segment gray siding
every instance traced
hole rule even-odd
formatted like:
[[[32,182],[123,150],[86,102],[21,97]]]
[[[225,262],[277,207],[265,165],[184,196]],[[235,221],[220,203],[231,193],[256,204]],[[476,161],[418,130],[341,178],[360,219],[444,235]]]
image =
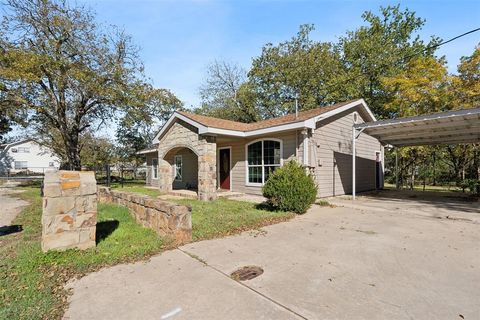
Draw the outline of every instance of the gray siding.
[[[350,111],[318,123],[316,129],[311,138],[311,150],[315,148],[317,157],[316,161],[311,161],[314,167],[316,181],[319,188],[318,197],[326,197],[347,194],[352,192],[352,135],[353,113],[354,112]],[[382,147],[378,140],[365,134],[361,134],[356,142],[357,152],[357,167],[356,172],[357,188],[357,192],[375,189],[375,152],[378,151],[382,152]],[[358,116],[358,123],[364,122],[362,118]]]
[[[269,135],[247,139],[241,138],[238,139],[229,143],[222,143],[217,145],[218,148],[223,147],[231,146],[232,168],[231,175],[232,191],[261,195],[261,187],[255,186],[246,186],[246,155],[245,146],[249,143],[255,140],[273,138],[282,140],[283,150],[283,157],[284,161],[294,159],[295,157],[295,140],[296,132],[292,130],[291,132]]]
[[[310,133],[309,146],[309,162],[317,184],[319,188],[318,197],[325,197],[352,193],[352,136],[353,112],[358,110],[351,110],[317,123],[316,131]],[[233,191],[261,195],[261,186],[248,186],[246,180],[246,145],[254,140],[274,138],[282,140],[282,161],[296,159],[303,164],[303,146],[304,138],[300,130],[261,136],[253,138],[231,138],[227,143],[224,136],[217,144],[217,148],[226,147],[231,147],[231,186]],[[362,133],[357,141],[357,192],[375,189],[375,152],[379,151],[383,154],[382,146],[376,139]],[[174,181],[173,189],[195,188],[198,184],[198,159],[195,153],[186,148],[175,148],[166,154],[164,159],[173,165],[174,154],[181,154],[183,162],[183,181]],[[158,154],[152,153],[146,155],[147,161],[147,185],[158,186],[158,180],[152,179],[152,160]],[[194,130],[182,123],[181,125],[190,131]],[[171,134],[167,133],[162,140],[166,139]],[[357,122],[364,122],[360,116]]]
[[[158,179],[152,179],[153,168],[152,165],[152,159],[157,158],[158,158],[158,154],[157,152],[154,152],[146,154],[146,164],[147,168],[146,175],[146,185],[149,186],[154,186],[158,187]]]

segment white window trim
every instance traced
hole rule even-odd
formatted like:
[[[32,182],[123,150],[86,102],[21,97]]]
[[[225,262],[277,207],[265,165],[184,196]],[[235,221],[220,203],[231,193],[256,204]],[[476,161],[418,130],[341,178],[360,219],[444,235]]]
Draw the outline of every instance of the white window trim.
[[[261,163],[262,171],[262,183],[253,183],[249,182],[248,169],[249,169],[248,160],[248,146],[255,143],[260,141],[275,141],[280,143],[280,167],[283,166],[283,140],[275,138],[259,138],[261,139],[257,139],[250,142],[245,145],[245,185],[248,186],[259,187],[263,186],[265,182],[264,180],[265,174],[264,169],[265,171],[264,158],[264,153],[263,142],[262,143],[262,165]]]
[[[152,167],[151,165],[152,171],[152,178],[150,179],[154,180],[158,180],[158,167],[159,165],[158,158],[152,158]],[[158,161],[157,162],[157,166],[156,164],[157,170],[157,175],[155,178],[155,169],[154,160]]]
[[[181,182],[183,181],[183,159],[182,155],[175,155],[174,158],[174,166],[173,166],[175,171],[174,174],[174,181]],[[180,160],[181,165],[180,167],[182,172],[181,173],[180,179],[177,179],[177,167],[176,162],[177,164],[177,158],[181,159]]]
[[[15,160],[13,163],[14,166],[13,167],[14,170],[23,170],[27,169],[27,171],[29,167],[28,162],[27,160]],[[22,167],[17,168],[16,164],[17,162],[20,163],[25,163],[25,166],[20,166]]]
[[[232,147],[230,146],[226,146],[224,147],[219,147],[217,150],[217,189],[220,189],[220,153],[219,151],[223,149],[229,149],[230,151],[230,164],[229,162],[230,168],[230,174],[229,172],[230,178],[230,189],[228,190],[232,191],[233,189],[232,168]]]

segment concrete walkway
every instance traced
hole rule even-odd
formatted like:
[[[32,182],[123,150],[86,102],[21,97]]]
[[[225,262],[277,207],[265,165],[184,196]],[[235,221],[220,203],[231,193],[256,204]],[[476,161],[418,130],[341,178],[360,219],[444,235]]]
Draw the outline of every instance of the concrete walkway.
[[[471,221],[440,219],[409,213],[398,214],[392,208],[370,211],[347,208],[321,208],[316,206],[306,214],[291,221],[229,237],[190,244],[154,257],[148,262],[112,267],[91,274],[68,285],[74,290],[65,319],[463,319],[480,319],[480,227]],[[257,278],[239,283],[227,277],[231,272],[245,265],[255,265],[264,268],[264,273]]]
[[[15,197],[15,194],[21,193],[22,191],[13,189],[19,184],[15,182],[7,182],[0,186],[0,227],[10,226],[12,222],[15,218],[21,211],[24,206],[28,205],[28,202],[22,200]]]

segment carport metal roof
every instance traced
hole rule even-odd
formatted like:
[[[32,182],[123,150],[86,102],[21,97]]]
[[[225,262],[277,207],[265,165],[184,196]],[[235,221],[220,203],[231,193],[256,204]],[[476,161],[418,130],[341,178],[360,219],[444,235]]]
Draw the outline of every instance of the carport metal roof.
[[[407,146],[432,145],[472,143],[480,142],[480,108],[469,109],[445,112],[427,115],[390,120],[371,122],[360,124],[354,126],[357,132],[362,132],[374,137],[386,144],[398,147]]]
[[[412,117],[381,121],[369,122],[354,125],[352,132],[352,146],[353,151],[352,162],[352,195],[354,200],[356,196],[356,140],[362,132],[376,138],[384,144],[391,145],[395,147],[430,145],[463,144],[480,142],[480,108],[474,108]],[[398,188],[398,154],[396,154],[396,179]]]

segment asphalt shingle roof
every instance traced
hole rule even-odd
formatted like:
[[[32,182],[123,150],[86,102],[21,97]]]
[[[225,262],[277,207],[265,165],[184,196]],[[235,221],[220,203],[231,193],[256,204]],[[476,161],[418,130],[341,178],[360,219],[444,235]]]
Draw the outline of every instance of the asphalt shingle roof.
[[[205,116],[183,111],[178,111],[178,113],[207,127],[230,130],[243,131],[249,131],[261,129],[292,123],[304,121],[344,106],[354,101],[349,101],[340,103],[299,112],[297,117],[293,114],[289,114],[284,116],[261,121],[252,123],[245,123]]]

